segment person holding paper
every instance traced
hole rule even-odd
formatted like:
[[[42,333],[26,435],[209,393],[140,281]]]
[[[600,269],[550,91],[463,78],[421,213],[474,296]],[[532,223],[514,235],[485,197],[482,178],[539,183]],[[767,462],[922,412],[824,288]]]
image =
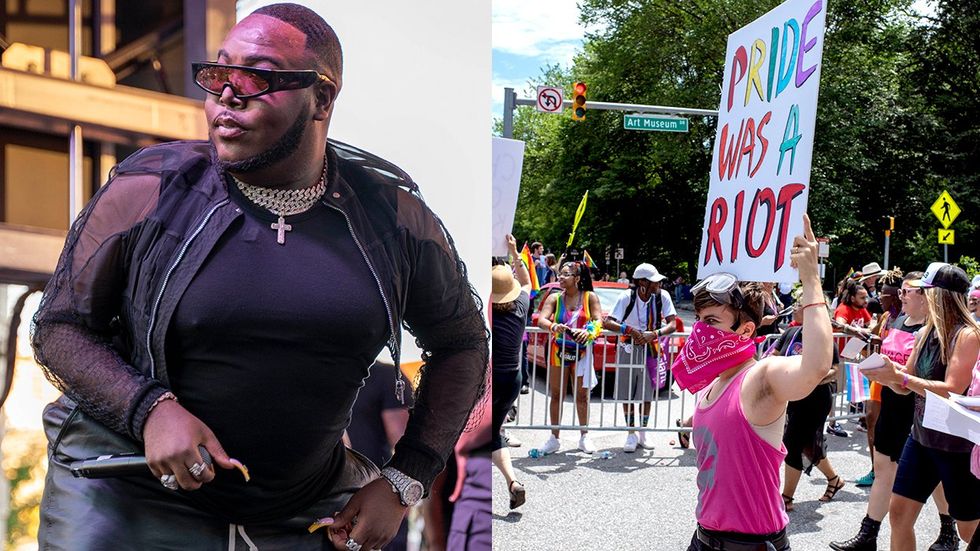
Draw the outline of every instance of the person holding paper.
[[[914,524],[925,501],[941,481],[949,504],[949,513],[956,520],[961,539],[970,542],[980,519],[980,481],[970,473],[970,454],[974,445],[967,440],[923,427],[926,389],[945,398],[951,392],[963,394],[970,384],[972,370],[980,353],[980,327],[967,310],[965,301],[970,282],[963,269],[936,261],[930,265],[921,279],[909,282],[911,287],[923,290],[928,312],[922,329],[904,369],[886,357],[884,367],[866,372],[869,378],[888,386],[899,394],[914,393],[915,404],[911,434],[906,443],[900,459],[889,510],[893,550],[914,549]]]
[[[875,435],[874,446],[871,450],[876,475],[871,488],[867,510],[858,534],[850,539],[831,543],[830,547],[838,551],[858,551],[877,549],[877,537],[881,523],[887,513],[898,464],[911,429],[914,410],[914,400],[912,395],[901,395],[884,386],[880,394],[880,411],[874,426]],[[900,281],[901,287],[896,294],[901,301],[902,313],[897,316],[889,315],[891,304],[887,299],[893,286],[890,274],[885,276],[882,292],[882,301],[888,319],[882,334],[883,338],[880,353],[898,365],[905,365],[914,349],[916,332],[924,326],[928,311],[923,289],[913,288],[910,283],[923,277],[923,272],[916,271],[908,274]],[[955,548],[957,537],[953,519],[948,514],[948,506],[940,484],[932,494],[940,515],[941,533],[931,549]]]
[[[768,546],[779,551],[791,549],[785,530],[788,520],[781,497],[779,471],[786,454],[781,442],[787,402],[802,399],[826,376],[832,360],[832,332],[817,266],[817,243],[808,217],[804,215],[804,234],[794,238],[790,264],[798,269],[802,284],[803,336],[809,344],[801,356],[755,359],[755,331],[762,319],[763,293],[760,284],[739,282],[732,274],[717,273],[706,278],[693,289],[697,320],[683,349],[671,369],[680,387],[692,392],[708,387],[705,398],[695,407],[693,437],[697,452],[699,497],[696,512],[698,526],[688,551],[715,550],[738,544]]]

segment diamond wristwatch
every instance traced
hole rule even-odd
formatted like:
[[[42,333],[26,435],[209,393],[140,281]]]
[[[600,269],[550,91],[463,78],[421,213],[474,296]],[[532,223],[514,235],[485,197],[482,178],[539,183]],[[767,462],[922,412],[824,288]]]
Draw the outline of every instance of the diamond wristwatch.
[[[408,507],[414,506],[422,499],[424,492],[424,488],[420,482],[406,475],[393,467],[386,467],[381,471],[381,475],[391,484],[393,492],[398,495],[400,501],[403,506]]]

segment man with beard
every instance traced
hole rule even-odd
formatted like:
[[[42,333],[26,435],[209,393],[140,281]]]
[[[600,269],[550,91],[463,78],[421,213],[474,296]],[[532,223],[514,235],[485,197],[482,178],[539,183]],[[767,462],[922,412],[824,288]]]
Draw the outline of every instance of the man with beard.
[[[49,379],[66,394],[44,411],[51,459],[42,503],[39,539],[42,549],[159,549],[163,548],[376,549],[386,544],[443,467],[485,386],[487,337],[478,302],[451,239],[437,217],[426,207],[410,177],[392,164],[357,149],[327,139],[328,124],[342,81],[342,53],[335,32],[315,12],[292,3],[258,8],[229,32],[214,63],[193,63],[194,81],[210,95],[205,102],[210,141],[168,143],[142,150],[122,162],[75,222],[35,320],[33,347]],[[386,346],[398,366],[402,323],[411,329],[424,351],[425,363],[408,427],[383,471],[340,443],[354,401],[376,355]],[[74,460],[121,453],[144,455],[152,475],[97,479],[73,478],[70,468]],[[397,368],[391,391],[403,397],[405,382]]]
[[[660,352],[659,339],[674,332],[676,312],[668,292],[662,289],[662,283],[665,278],[652,264],[642,263],[635,268],[633,275],[635,288],[629,293],[621,295],[604,324],[605,329],[624,335],[617,347],[616,400],[622,401],[626,425],[630,428],[623,448],[626,453],[634,453],[638,446],[648,450],[654,447],[648,431],[640,431],[638,437],[633,427],[647,428],[652,401],[659,398],[660,388],[654,388],[651,378],[651,372],[656,375]]]

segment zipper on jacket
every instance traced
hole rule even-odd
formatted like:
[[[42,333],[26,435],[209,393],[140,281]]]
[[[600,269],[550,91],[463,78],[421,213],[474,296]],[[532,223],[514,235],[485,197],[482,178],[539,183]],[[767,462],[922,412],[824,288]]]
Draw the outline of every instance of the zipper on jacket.
[[[400,367],[400,348],[397,343],[397,335],[390,306],[379,278],[371,262],[353,229],[350,219],[345,211],[324,201],[320,201],[326,206],[340,213],[344,218],[350,233],[355,243],[370,271],[375,281],[385,307],[391,333],[388,345],[391,350],[396,371],[395,393],[400,403],[404,404],[404,390],[405,384]]]
[[[157,312],[164,293],[170,278],[177,266],[183,259],[188,248],[201,232],[210,220],[216,210],[229,202],[229,199],[224,199],[211,208],[206,214],[204,218],[184,244],[178,254],[177,257],[166,273],[157,297],[151,309],[146,339],[146,343],[150,366],[150,374],[151,378],[155,378],[155,364],[151,341],[152,333],[155,325]]]

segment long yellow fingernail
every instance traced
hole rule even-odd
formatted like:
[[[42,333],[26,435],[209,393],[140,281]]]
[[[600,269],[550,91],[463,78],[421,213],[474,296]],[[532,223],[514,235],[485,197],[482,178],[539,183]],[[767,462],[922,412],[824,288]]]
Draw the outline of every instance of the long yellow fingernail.
[[[247,467],[239,461],[233,458],[228,458],[233,464],[241,473],[246,483],[250,481],[250,475]]]
[[[319,529],[323,527],[330,526],[334,523],[334,519],[330,517],[327,517],[313,522],[308,529],[309,532],[312,533]]]

